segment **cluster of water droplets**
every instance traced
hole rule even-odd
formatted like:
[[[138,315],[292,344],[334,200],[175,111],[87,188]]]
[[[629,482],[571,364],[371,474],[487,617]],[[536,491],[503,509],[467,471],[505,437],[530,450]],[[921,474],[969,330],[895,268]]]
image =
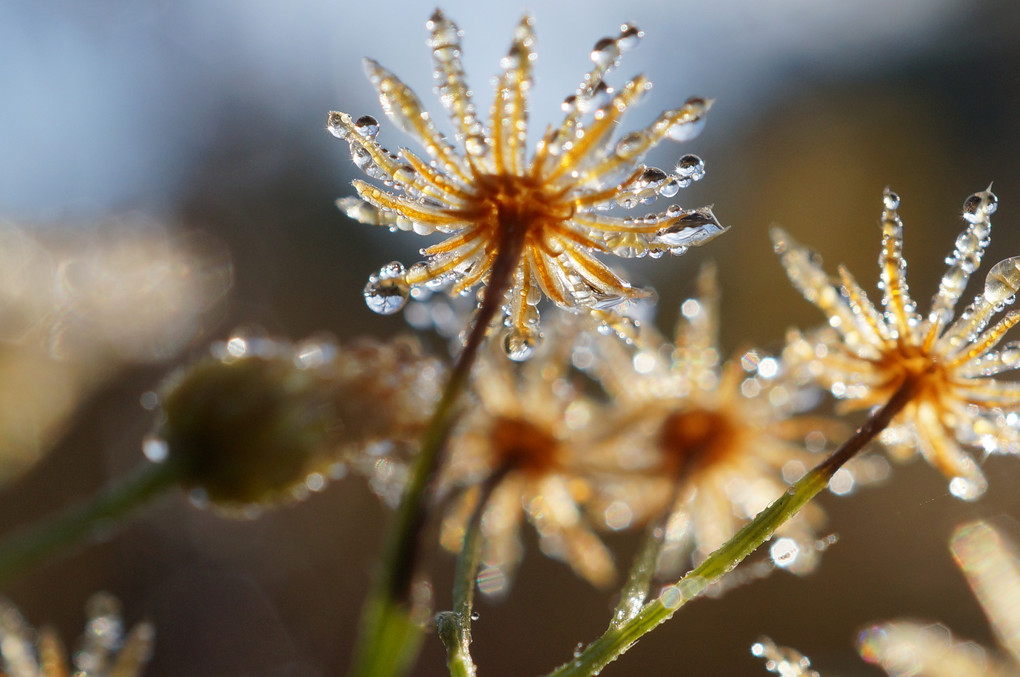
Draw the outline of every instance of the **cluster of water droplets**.
[[[1012,257],[999,262],[988,272],[984,289],[964,311],[959,318],[947,331],[940,341],[953,348],[955,353],[966,350],[968,345],[982,342],[982,333],[994,315],[1015,302],[1017,292],[1020,291],[1020,257]],[[1012,323],[1016,319],[1007,315],[1001,322]],[[996,332],[998,325],[988,331]]]
[[[462,143],[468,156],[479,157],[486,153],[488,145],[484,128],[477,116],[477,112],[467,85],[461,61],[461,43],[462,31],[437,8],[426,24],[429,34],[427,45],[432,51],[434,68],[433,75],[436,82],[435,91],[441,104],[448,113],[455,126],[455,138]]]
[[[879,258],[880,276],[878,287],[883,293],[882,305],[887,328],[893,338],[920,324],[920,317],[917,312],[915,302],[911,299],[906,279],[907,264],[903,252],[903,224],[898,214],[900,203],[900,196],[886,187],[883,197],[884,208],[881,219],[882,231],[882,252]],[[901,307],[907,326],[902,325],[898,308]]]
[[[820,673],[810,668],[811,664],[810,659],[794,649],[777,646],[769,637],[762,637],[750,647],[752,655],[764,659],[765,670],[783,677],[820,677]]]
[[[992,225],[988,217],[995,212],[997,205],[997,197],[988,190],[969,196],[963,206],[963,217],[968,225],[955,241],[954,251],[946,259],[947,269],[941,280],[938,291],[933,299],[928,320],[930,324],[945,326],[952,320],[955,306],[962,294],[972,274],[979,268],[985,248],[989,245]]]

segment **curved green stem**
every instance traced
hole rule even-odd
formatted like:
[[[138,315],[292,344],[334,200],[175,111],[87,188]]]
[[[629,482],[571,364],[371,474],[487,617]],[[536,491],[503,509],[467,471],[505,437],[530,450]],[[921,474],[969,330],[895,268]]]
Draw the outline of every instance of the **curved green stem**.
[[[887,426],[915,394],[915,385],[908,380],[894,394],[886,405],[872,415],[858,431],[828,458],[810,471],[702,563],[674,584],[665,588],[655,600],[644,605],[638,613],[624,622],[611,624],[608,630],[573,660],[555,669],[548,677],[585,677],[599,673],[605,666],[624,653],[642,636],[671,617],[682,606],[702,593],[708,585],[720,579],[773,535],[778,528],[797,513],[803,506],[827,486],[834,473]]]
[[[438,613],[435,619],[438,633],[447,651],[448,667],[451,677],[475,677],[477,670],[469,651],[471,640],[471,623],[473,619],[473,603],[481,550],[481,519],[493,491],[512,469],[511,465],[504,465],[495,472],[483,483],[478,500],[467,525],[460,554],[458,555],[454,579],[453,596],[453,611]]]
[[[160,463],[146,463],[125,479],[60,514],[9,536],[0,547],[0,587],[9,582],[11,578],[59,552],[85,539],[107,532],[111,526],[121,521],[135,509],[145,504],[174,484],[180,477],[180,466],[170,461]]]
[[[418,652],[423,631],[410,606],[411,586],[418,557],[419,539],[426,515],[426,495],[433,481],[457,413],[457,407],[490,324],[501,307],[505,293],[510,286],[523,249],[523,235],[510,228],[504,228],[505,235],[493,265],[481,304],[475,316],[464,346],[451,372],[422,440],[422,445],[385,541],[381,563],[364,609],[351,673],[353,677],[386,677],[405,673],[411,666]]]

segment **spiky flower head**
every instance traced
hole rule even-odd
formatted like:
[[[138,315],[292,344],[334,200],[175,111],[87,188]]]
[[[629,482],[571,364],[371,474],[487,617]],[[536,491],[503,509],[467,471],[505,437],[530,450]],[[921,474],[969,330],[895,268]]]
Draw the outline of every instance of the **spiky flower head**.
[[[38,634],[28,625],[17,609],[6,600],[0,599],[0,673],[6,677],[66,677],[72,674],[76,677],[138,677],[150,659],[154,637],[154,627],[145,621],[136,625],[124,636],[120,604],[117,599],[106,593],[96,593],[87,601],[86,609],[88,616],[85,634],[80,640],[73,657],[73,673],[68,663],[67,652],[53,629],[44,628]]]
[[[965,226],[947,260],[948,266],[925,318],[918,312],[907,287],[898,195],[886,189],[881,222],[883,237],[880,265],[881,311],[871,301],[847,269],[839,267],[839,283],[833,283],[812,253],[777,228],[773,232],[774,245],[794,286],[826,314],[830,328],[810,337],[792,332],[789,353],[805,361],[809,370],[852,408],[869,408],[887,403],[897,392],[908,400],[881,439],[900,455],[917,451],[950,479],[950,492],[962,499],[973,500],[981,496],[987,485],[984,475],[965,447],[977,447],[987,453],[1008,451],[1017,436],[1003,416],[1020,408],[1020,383],[995,377],[1020,365],[1020,344],[1014,341],[996,349],[1006,332],[1020,320],[1020,311],[1010,311],[989,327],[992,318],[1012,302],[1020,284],[1020,256],[1003,260],[990,269],[982,292],[954,321],[954,309],[990,241],[991,217],[998,200],[988,189],[970,196],[963,205]]]
[[[834,425],[822,419],[798,416],[814,400],[797,384],[785,379],[780,361],[760,351],[750,349],[737,358],[724,362],[717,342],[719,294],[714,267],[706,265],[699,276],[698,295],[683,302],[673,343],[648,326],[643,326],[635,352],[617,341],[597,340],[592,355],[574,355],[606,391],[614,407],[600,423],[603,428],[597,448],[626,471],[645,475],[643,487],[613,495],[603,511],[606,526],[613,530],[663,514],[665,531],[657,568],[671,576],[692,557],[698,563],[725,542],[813,465],[812,456],[804,447],[806,438],[821,447]],[[810,505],[780,529],[772,550],[776,563],[797,573],[809,572],[817,561],[815,528],[824,518],[817,506]],[[621,520],[621,505],[626,507],[627,520]]]
[[[554,338],[544,344],[534,359],[522,365],[514,364],[492,349],[484,352],[473,375],[472,389],[476,402],[455,429],[450,446],[450,457],[440,475],[440,496],[456,495],[442,529],[442,543],[448,550],[459,552],[471,514],[479,509],[482,543],[479,587],[485,594],[504,594],[523,553],[520,528],[525,520],[534,526],[543,553],[566,562],[580,576],[601,588],[611,582],[615,572],[611,553],[594,532],[595,523],[585,513],[585,505],[594,500],[605,485],[600,478],[611,473],[618,484],[625,481],[626,472],[599,455],[585,436],[588,422],[600,416],[597,405],[571,377],[569,359],[573,329],[558,321],[550,332]]]
[[[466,293],[479,284],[492,286],[503,298],[506,351],[514,359],[527,359],[540,338],[538,304],[543,295],[563,309],[594,314],[620,334],[630,331],[629,323],[610,310],[623,301],[644,295],[597,258],[597,253],[633,257],[679,254],[725,231],[708,207],[688,210],[672,204],[664,211],[635,218],[609,214],[616,207],[627,209],[673,195],[705,174],[702,160],[690,154],[681,158],[673,173],[642,165],[643,156],[665,138],[684,141],[698,134],[712,101],[692,97],[682,107],[661,113],[647,128],[615,137],[621,117],[652,85],[640,75],[615,92],[603,78],[644,35],[637,27],[624,23],[617,37],[599,39],[592,52],[593,67],[563,104],[564,118],[559,125],[550,125],[529,157],[526,150],[535,38],[532,19],[526,15],[515,29],[510,49],[502,60],[487,124],[480,119],[461,65],[461,31],[438,10],[427,23],[439,98],[453,123],[455,143],[442,136],[412,90],[377,62],[366,59],[365,68],[388,118],[424,146],[428,160],[403,147],[393,154],[376,142],[379,124],[368,115],[356,120],[342,112],[330,112],[328,130],[349,143],[355,164],[384,188],[358,179],[353,183],[359,198],[343,198],[337,203],[352,219],[428,235],[438,231],[447,239],[422,250],[426,260],[407,268],[399,263],[388,264],[371,277],[364,294],[369,307],[382,314],[398,312],[412,292],[446,287],[451,294]]]

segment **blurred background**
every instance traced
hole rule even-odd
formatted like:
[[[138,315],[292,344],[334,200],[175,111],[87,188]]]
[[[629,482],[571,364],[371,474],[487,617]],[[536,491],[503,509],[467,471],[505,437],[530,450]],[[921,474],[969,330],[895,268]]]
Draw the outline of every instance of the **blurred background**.
[[[10,531],[93,491],[141,462],[140,444],[153,422],[140,400],[177,361],[197,356],[240,324],[296,339],[313,333],[390,335],[406,330],[401,317],[374,317],[360,298],[366,276],[391,259],[414,262],[423,240],[349,222],[332,205],[356,174],[346,147],[324,129],[328,110],[377,115],[384,125],[379,139],[392,148],[409,142],[382,116],[360,65],[368,54],[404,78],[445,124],[434,95],[423,24],[434,7],[416,2],[153,0],[94,3],[14,0],[0,4],[0,450],[0,530]],[[1020,9],[1008,1],[923,0],[834,2],[725,0],[709,3],[635,0],[620,2],[549,2],[534,11],[539,39],[532,119],[542,128],[588,68],[591,45],[630,20],[648,34],[638,50],[626,56],[612,83],[644,71],[656,87],[625,124],[634,129],[693,94],[717,98],[704,134],[691,143],[662,146],[648,161],[666,167],[682,152],[704,157],[708,177],[677,197],[686,208],[710,203],[731,232],[687,256],[628,265],[633,281],[657,287],[661,326],[669,328],[702,260],[717,261],[723,288],[723,347],[729,352],[752,343],[777,348],[787,326],[814,326],[822,317],[792,290],[771,251],[767,227],[778,223],[824,256],[829,270],[844,262],[868,289],[875,287],[882,188],[900,192],[912,291],[925,309],[959,229],[962,200],[993,182],[1000,204],[987,264],[1020,252]],[[360,480],[348,477],[299,505],[244,522],[221,520],[175,495],[157,501],[117,536],[32,572],[4,591],[34,624],[53,623],[69,641],[81,633],[84,601],[96,589],[121,597],[129,623],[147,617],[157,624],[155,656],[146,675],[317,677],[346,671],[361,601],[387,515]],[[970,519],[989,518],[1020,542],[1020,462],[994,457],[985,464],[991,487],[985,500],[967,505],[949,496],[942,477],[922,463],[896,468],[891,482],[846,497],[824,496],[831,532],[840,535],[816,574],[801,580],[782,572],[716,599],[695,602],[611,667],[613,674],[765,675],[748,648],[763,633],[806,652],[825,675],[878,675],[854,653],[855,635],[867,622],[906,616],[942,621],[959,635],[994,647],[989,628],[945,548],[953,526]],[[532,539],[510,598],[498,604],[481,602],[473,652],[484,676],[545,673],[603,630],[613,602],[538,553]],[[443,8],[464,30],[465,69],[481,101],[525,4],[453,1]],[[433,552],[430,563],[439,608],[447,606],[451,557]],[[416,675],[445,675],[441,645],[430,635]],[[624,536],[615,540],[623,562],[635,543]]]

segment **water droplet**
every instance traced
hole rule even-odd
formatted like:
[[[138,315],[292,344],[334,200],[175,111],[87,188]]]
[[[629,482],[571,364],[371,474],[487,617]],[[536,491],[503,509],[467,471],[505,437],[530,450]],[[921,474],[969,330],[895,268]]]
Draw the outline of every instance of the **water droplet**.
[[[142,450],[147,459],[154,463],[161,463],[166,460],[169,453],[169,447],[166,441],[161,438],[154,436],[147,436],[142,443]]]
[[[678,122],[670,127],[667,131],[669,138],[675,141],[688,141],[698,136],[704,127],[705,121],[705,117],[700,117],[695,119]]]
[[[358,118],[354,125],[355,130],[362,136],[368,139],[374,139],[378,134],[380,127],[379,122],[373,117],[369,115],[365,115]]]
[[[534,354],[541,336],[537,332],[519,328],[511,328],[506,332],[503,342],[503,349],[506,354],[511,360],[519,362],[525,361],[531,358]]]
[[[621,51],[628,51],[636,47],[640,40],[644,36],[644,32],[640,30],[637,26],[631,23],[623,23],[620,28],[620,34],[617,39],[616,43]]]
[[[770,548],[770,556],[777,567],[784,568],[792,566],[796,561],[800,551],[800,548],[796,541],[790,538],[780,538],[773,543]]]
[[[599,66],[606,66],[616,60],[620,55],[620,48],[615,38],[606,37],[599,40],[594,46],[590,56],[592,61]]]
[[[576,101],[577,109],[582,113],[588,113],[603,108],[608,105],[611,100],[612,90],[605,82],[600,80],[594,87],[590,95],[579,99],[575,96],[569,97],[564,103],[564,111],[569,110],[568,101],[572,104]]]
[[[704,177],[705,173],[705,165],[703,160],[695,154],[687,154],[680,158],[675,168],[676,173],[683,178],[687,178],[693,181],[697,181]]]
[[[619,139],[615,147],[615,153],[622,159],[628,159],[633,157],[639,153],[644,140],[644,134],[641,132],[632,132]]]
[[[983,481],[979,481],[962,477],[953,477],[949,484],[949,490],[952,495],[962,500],[973,501],[982,496],[986,488]]]
[[[480,617],[480,613],[476,611],[472,611],[470,615],[471,622],[472,621],[478,621]]]
[[[983,294],[985,301],[993,305],[1001,304],[1020,290],[1020,257],[1014,257],[998,262],[988,273]]]
[[[465,138],[464,143],[466,152],[470,155],[476,157],[484,155],[487,149],[487,142],[484,136],[480,135],[472,135]]]
[[[580,657],[583,651],[584,646],[583,642],[579,642],[575,645],[573,653],[573,657],[576,658]]]
[[[1000,359],[1003,365],[1010,367],[1016,367],[1020,361],[1020,342],[1014,341],[1005,345],[1002,349],[1000,355]]]
[[[963,207],[963,218],[970,223],[974,224],[979,223],[995,212],[997,208],[998,198],[987,190],[982,192],[973,194],[965,200]]]
[[[900,205],[900,196],[886,187],[883,197],[883,201],[885,209],[890,211],[897,210]]]
[[[659,600],[665,608],[671,610],[679,608],[684,600],[679,590],[676,586],[671,585],[665,587],[661,592],[659,596]]]
[[[373,164],[371,156],[368,150],[361,146],[352,142],[350,147],[352,160],[353,162],[358,168],[367,173],[369,169]]]
[[[649,167],[643,172],[635,183],[635,187],[640,188],[654,188],[668,179],[668,174],[659,168]]]
[[[682,186],[680,181],[677,178],[673,177],[659,187],[658,194],[663,197],[670,198],[674,197],[679,191]]]
[[[409,296],[409,286],[404,282],[405,268],[398,262],[391,262],[370,277],[363,293],[366,303],[370,309],[377,313],[387,315],[398,312],[405,304]]]

